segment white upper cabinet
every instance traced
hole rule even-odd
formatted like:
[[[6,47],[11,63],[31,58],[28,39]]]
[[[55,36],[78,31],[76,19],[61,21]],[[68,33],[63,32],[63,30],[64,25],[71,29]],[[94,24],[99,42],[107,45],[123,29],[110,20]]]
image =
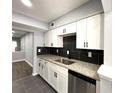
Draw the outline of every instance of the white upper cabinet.
[[[63,37],[62,37],[58,35],[59,33],[58,27],[57,29],[51,30],[45,33],[45,46],[48,47],[63,47]]]
[[[99,14],[88,18],[83,19],[77,22],[72,23],[55,29],[53,30],[51,30],[45,33],[45,46],[48,47],[63,47],[63,37],[61,36],[68,36],[74,34],[76,34],[76,48],[83,49],[103,49],[104,44],[103,39],[104,39],[103,22],[104,22],[103,19],[103,14]]]
[[[82,20],[77,22],[77,28],[76,41],[76,47],[79,48],[85,48],[85,44],[84,44],[86,41],[86,19],[84,19]]]
[[[51,38],[51,33],[52,32],[48,31],[44,33],[45,42],[45,46],[48,47],[50,46]]]
[[[63,47],[63,37],[62,37],[58,35],[59,33],[58,27],[57,29],[52,30],[52,40],[51,38],[52,42],[50,43],[53,43],[53,47]]]
[[[87,18],[87,42],[86,42],[88,50],[89,49],[100,49],[101,48],[100,45],[100,34],[101,30],[100,32],[101,22],[101,15],[97,15],[92,17]]]
[[[77,48],[90,49],[103,49],[103,35],[104,37],[103,28],[103,22],[102,17],[103,19],[102,15],[103,16],[102,14],[98,14],[98,15],[93,16],[82,20],[77,22],[77,36],[76,40],[77,42],[76,46]]]
[[[77,22],[73,23],[60,27],[59,28],[59,35],[70,35],[76,33],[76,23]]]

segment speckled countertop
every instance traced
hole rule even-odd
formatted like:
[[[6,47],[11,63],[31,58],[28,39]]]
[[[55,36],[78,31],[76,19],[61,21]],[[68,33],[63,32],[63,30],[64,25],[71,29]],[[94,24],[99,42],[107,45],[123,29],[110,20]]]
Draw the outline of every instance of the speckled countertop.
[[[38,58],[43,59],[58,65],[71,70],[86,76],[96,80],[99,80],[99,75],[98,77],[97,71],[99,67],[99,65],[88,63],[86,62],[73,59],[71,59],[69,60],[76,62],[70,65],[65,65],[65,64],[54,61],[55,60],[62,58],[68,59],[67,58],[59,56],[47,54],[48,55],[39,55]]]

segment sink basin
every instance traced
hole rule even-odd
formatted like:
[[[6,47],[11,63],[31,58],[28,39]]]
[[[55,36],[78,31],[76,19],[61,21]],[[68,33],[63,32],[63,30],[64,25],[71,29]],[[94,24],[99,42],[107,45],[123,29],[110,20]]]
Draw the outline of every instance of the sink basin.
[[[75,63],[75,62],[65,59],[61,59],[63,58],[59,59],[58,59],[54,61],[62,63],[66,65],[70,65],[74,63]]]

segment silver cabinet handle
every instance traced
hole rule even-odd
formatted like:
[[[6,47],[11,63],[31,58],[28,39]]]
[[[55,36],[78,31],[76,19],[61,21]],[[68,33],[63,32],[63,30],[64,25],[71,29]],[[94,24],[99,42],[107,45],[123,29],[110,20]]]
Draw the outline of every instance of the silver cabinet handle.
[[[85,41],[84,43],[84,48],[85,46]]]
[[[66,29],[63,29],[63,33],[67,32],[66,31]]]
[[[55,72],[54,72],[54,77],[58,78],[57,77],[57,73]]]
[[[65,32],[66,34],[66,30],[65,28]]]
[[[53,43],[51,43],[51,46],[53,46]]]
[[[40,64],[39,62],[39,66],[40,68]]]
[[[42,68],[43,70],[43,66],[42,64]]]
[[[88,47],[88,42],[86,42],[86,47]]]

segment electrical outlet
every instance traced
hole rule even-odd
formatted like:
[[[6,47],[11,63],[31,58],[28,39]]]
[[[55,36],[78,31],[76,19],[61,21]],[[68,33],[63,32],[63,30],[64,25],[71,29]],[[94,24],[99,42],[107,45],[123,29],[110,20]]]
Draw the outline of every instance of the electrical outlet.
[[[88,57],[92,57],[92,52],[88,52]]]
[[[69,50],[67,50],[67,55],[69,55]]]
[[[41,51],[41,49],[38,49],[39,54]]]
[[[56,52],[58,53],[59,52],[57,48]]]

